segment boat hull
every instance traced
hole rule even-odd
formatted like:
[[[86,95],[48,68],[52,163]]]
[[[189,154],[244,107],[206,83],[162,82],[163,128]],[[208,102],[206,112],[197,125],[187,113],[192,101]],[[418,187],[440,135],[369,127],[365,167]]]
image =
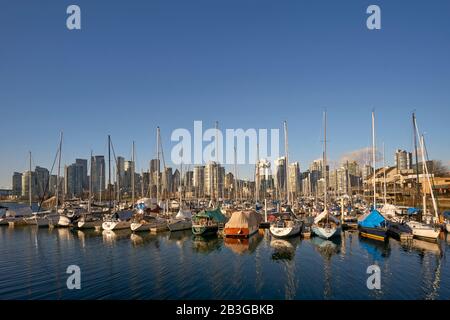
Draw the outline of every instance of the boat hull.
[[[450,223],[446,223],[445,226],[447,233],[450,233]]]
[[[316,225],[313,225],[312,228],[313,233],[321,238],[326,240],[335,237],[340,236],[341,232],[341,228],[340,226],[335,228],[326,228],[320,227]]]
[[[78,221],[77,224],[78,229],[94,229],[99,227],[102,226],[103,221],[101,220],[93,220],[91,221]]]
[[[440,232],[439,228],[435,228],[428,225],[426,225],[419,223],[408,223],[408,226],[412,229],[412,233],[414,237],[420,239],[430,241],[435,241],[437,240],[440,233]]]
[[[251,236],[257,232],[258,230],[258,228],[254,227],[256,228],[224,228],[224,235],[227,237],[232,237],[247,238]]]
[[[385,241],[387,238],[387,229],[381,228],[375,228],[363,227],[359,226],[359,232],[362,237],[380,241]]]
[[[192,231],[194,235],[210,235],[217,234],[218,230],[218,226],[207,226],[197,225],[193,225],[192,227]]]
[[[169,222],[167,225],[170,231],[177,231],[188,230],[192,228],[192,222],[190,221],[183,220],[179,220],[177,221]]]
[[[125,229],[130,228],[131,224],[129,221],[106,221],[102,223],[102,229],[109,231]]]
[[[270,233],[274,236],[278,238],[286,238],[295,236],[299,234],[301,230],[301,224],[294,224],[293,226],[289,227],[278,227],[275,225],[271,225],[270,228]]]
[[[69,219],[67,216],[61,215],[60,214],[57,224],[58,227],[70,227],[71,223],[70,217]]]

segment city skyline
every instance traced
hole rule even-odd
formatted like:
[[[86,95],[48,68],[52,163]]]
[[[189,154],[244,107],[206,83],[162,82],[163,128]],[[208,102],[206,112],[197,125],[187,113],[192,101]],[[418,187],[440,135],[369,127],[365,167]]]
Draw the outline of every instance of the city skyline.
[[[289,128],[289,162],[299,161],[301,172],[322,154],[322,111],[328,111],[328,155],[334,161],[371,146],[370,112],[375,108],[378,149],[385,143],[388,164],[394,164],[393,155],[396,149],[413,150],[411,112],[416,111],[419,128],[425,135],[430,158],[449,164],[450,152],[447,130],[449,115],[450,46],[448,42],[450,24],[445,13],[450,10],[449,2],[439,1],[433,6],[424,7],[420,3],[377,1],[382,11],[382,30],[370,31],[365,26],[367,4],[353,1],[335,3],[286,1],[285,5],[275,7],[268,1],[260,1],[257,6],[250,2],[234,1],[213,5],[207,1],[192,3],[156,1],[152,2],[136,1],[123,12],[122,4],[110,2],[106,13],[101,2],[78,1],[83,17],[82,30],[68,31],[65,24],[67,2],[57,6],[28,3],[22,6],[19,1],[6,3],[0,14],[0,34],[8,50],[1,51],[0,102],[3,136],[0,142],[2,158],[0,169],[0,188],[11,188],[11,173],[28,169],[28,151],[32,151],[35,165],[50,168],[56,151],[60,129],[64,131],[62,164],[71,165],[77,158],[88,159],[91,151],[96,155],[107,155],[107,135],[111,134],[117,155],[130,159],[132,141],[136,141],[136,168],[139,173],[156,154],[156,127],[160,126],[166,161],[174,143],[170,142],[170,133],[177,128],[192,129],[194,120],[202,120],[205,127],[213,128],[216,120],[221,128],[279,128],[282,146],[282,122],[287,119]],[[253,177],[252,168],[241,167],[238,176]],[[409,15],[403,14],[407,4]]]

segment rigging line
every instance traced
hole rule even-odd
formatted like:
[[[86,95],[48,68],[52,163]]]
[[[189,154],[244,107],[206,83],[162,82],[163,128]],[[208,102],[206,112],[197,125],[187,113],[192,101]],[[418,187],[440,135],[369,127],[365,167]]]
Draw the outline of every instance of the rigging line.
[[[423,140],[423,144],[425,155],[425,157],[427,162],[431,160],[429,160],[428,149],[426,145],[424,137]],[[433,191],[435,188],[434,174],[431,174],[431,179]],[[436,198],[436,205],[438,209],[439,212],[440,210],[439,205],[439,201],[437,196]],[[434,165],[432,162],[432,168],[434,172],[435,170]],[[429,191],[432,192],[432,190]]]
[[[59,143],[58,145],[57,152],[56,152],[54,160],[52,165],[51,170],[47,179],[46,185],[43,193],[41,198],[39,202],[38,212],[40,212],[43,200],[44,200],[46,192],[47,192],[49,185],[49,181],[58,157],[59,153]],[[57,181],[57,189],[59,186],[59,181]],[[30,174],[31,176],[31,171]]]

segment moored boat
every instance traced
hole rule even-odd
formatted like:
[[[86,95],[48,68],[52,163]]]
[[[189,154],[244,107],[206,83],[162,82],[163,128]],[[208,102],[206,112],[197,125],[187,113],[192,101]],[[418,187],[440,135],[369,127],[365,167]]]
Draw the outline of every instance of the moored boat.
[[[227,219],[221,212],[219,208],[211,210],[205,210],[198,213],[193,217],[192,226],[192,231],[194,235],[211,235],[216,234],[219,230],[219,228],[223,226]]]
[[[359,220],[358,224],[358,228],[359,232],[362,237],[368,238],[376,240],[384,241],[388,238],[386,220],[380,212],[376,210],[372,210],[367,214],[363,215]]]
[[[270,226],[270,233],[274,236],[278,238],[285,238],[295,236],[300,233],[302,228],[303,222],[296,218],[291,212],[287,211],[279,215],[276,219]]]
[[[318,236],[326,240],[335,237],[340,236],[342,228],[339,219],[338,219],[326,210],[319,215],[315,218],[312,227],[312,231]]]
[[[407,222],[407,224],[409,228],[411,228],[413,236],[416,238],[426,240],[436,241],[437,240],[440,233],[440,229],[436,226],[430,224],[426,224],[421,222],[415,221],[411,221]]]
[[[225,237],[242,237],[244,238],[249,237],[254,234],[259,230],[259,225],[262,219],[260,214],[256,213],[256,211],[251,210],[247,211],[237,211],[233,212],[231,217],[229,221],[225,224],[224,233]]]

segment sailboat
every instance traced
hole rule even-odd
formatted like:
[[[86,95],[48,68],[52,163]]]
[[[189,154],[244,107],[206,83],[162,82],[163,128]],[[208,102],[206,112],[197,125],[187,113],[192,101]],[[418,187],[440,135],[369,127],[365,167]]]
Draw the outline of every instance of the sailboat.
[[[300,234],[302,227],[303,223],[295,216],[290,208],[290,194],[288,191],[289,186],[288,161],[288,143],[287,126],[287,122],[284,120],[285,149],[285,166],[286,174],[285,172],[286,180],[286,195],[288,206],[285,212],[281,213],[271,224],[269,229],[271,234],[276,237],[282,238],[294,236]]]
[[[363,237],[383,241],[387,240],[387,233],[388,231],[385,217],[378,211],[376,209],[376,181],[375,177],[376,173],[376,164],[375,141],[375,119],[374,112],[372,112],[372,146],[373,168],[373,209],[358,219],[358,224],[359,234]]]
[[[439,221],[439,217],[436,200],[434,196],[433,188],[430,179],[428,168],[426,161],[426,151],[425,146],[424,137],[423,134],[420,138],[420,145],[422,157],[423,170],[423,174],[425,174],[430,191],[432,199],[435,215],[435,223],[426,223],[418,221],[411,221],[407,222],[408,227],[412,229],[413,236],[420,239],[435,241],[437,240],[440,233],[440,228],[435,224]],[[426,215],[426,194],[424,194],[424,203],[423,214]],[[414,117],[415,134],[419,135],[419,131]]]
[[[94,229],[100,227],[101,227],[103,220],[102,222],[101,216],[100,216],[93,214],[92,209],[92,202],[91,204],[92,196],[92,177],[91,179],[90,177],[89,184],[89,195],[87,212],[83,212],[82,216],[80,218],[77,222],[77,225],[78,229]],[[91,150],[90,167],[90,172],[92,173],[92,152]]]
[[[326,240],[340,235],[342,230],[341,221],[333,215],[328,211],[327,196],[328,191],[327,184],[327,173],[326,175],[327,167],[326,133],[327,119],[327,115],[324,111],[324,144],[323,161],[324,183],[324,211],[317,216],[314,220],[312,227],[312,231],[318,236]]]
[[[109,169],[108,178],[109,200],[109,204],[110,214],[102,224],[102,229],[108,231],[112,231],[130,228],[131,222],[128,216],[131,212],[126,210],[122,211],[117,209],[113,214],[112,211],[111,201],[112,199],[111,176],[111,139],[108,134],[108,155]],[[132,180],[132,187],[134,191],[134,184]],[[134,172],[132,175],[132,178],[134,181]]]
[[[174,231],[187,230],[192,228],[192,216],[191,212],[187,209],[183,208],[182,185],[182,164],[180,164],[180,177],[179,194],[180,198],[179,203],[179,210],[177,214],[174,219],[170,219],[167,221],[167,225],[170,231]]]

